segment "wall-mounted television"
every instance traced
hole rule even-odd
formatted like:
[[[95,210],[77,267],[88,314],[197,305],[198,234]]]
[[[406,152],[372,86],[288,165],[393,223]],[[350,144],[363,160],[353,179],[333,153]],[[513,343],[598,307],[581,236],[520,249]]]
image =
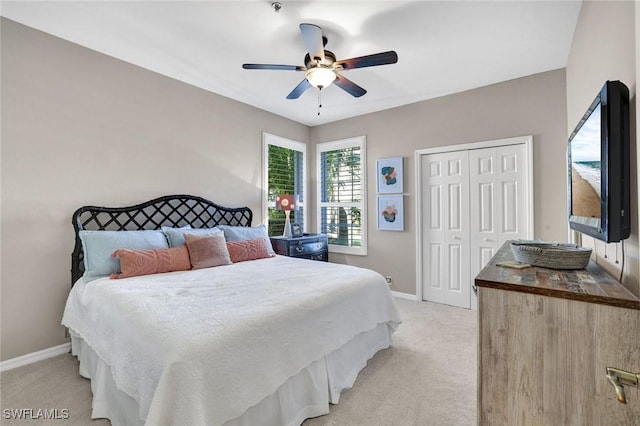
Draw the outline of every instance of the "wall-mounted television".
[[[570,228],[605,242],[617,242],[630,237],[630,134],[629,89],[619,81],[607,81],[602,88],[570,136],[568,148],[568,203]]]

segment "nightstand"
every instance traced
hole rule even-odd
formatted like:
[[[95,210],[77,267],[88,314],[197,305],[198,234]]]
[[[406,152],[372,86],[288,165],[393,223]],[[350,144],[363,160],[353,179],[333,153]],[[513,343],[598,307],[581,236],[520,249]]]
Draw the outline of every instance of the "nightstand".
[[[270,237],[273,248],[276,254],[299,258],[323,261],[328,262],[328,242],[326,234],[304,234],[300,237]]]

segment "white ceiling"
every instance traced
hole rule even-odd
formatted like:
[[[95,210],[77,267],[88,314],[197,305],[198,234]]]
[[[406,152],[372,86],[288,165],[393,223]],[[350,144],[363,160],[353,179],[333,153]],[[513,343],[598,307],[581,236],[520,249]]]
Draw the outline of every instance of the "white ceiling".
[[[3,1],[0,6],[2,16],[136,65],[311,126],[407,104],[537,73],[565,67],[581,4],[580,0],[536,1],[379,1],[283,0],[280,13],[273,12],[271,0],[191,1]],[[287,100],[286,95],[305,77],[303,72],[241,69],[243,63],[304,65],[305,48],[299,29],[302,22],[319,25],[328,39],[327,47],[340,60],[394,49],[400,57],[397,64],[344,71],[343,75],[369,91],[363,97],[355,98],[334,85],[323,90],[321,116],[317,115],[317,89],[310,88],[298,100]]]

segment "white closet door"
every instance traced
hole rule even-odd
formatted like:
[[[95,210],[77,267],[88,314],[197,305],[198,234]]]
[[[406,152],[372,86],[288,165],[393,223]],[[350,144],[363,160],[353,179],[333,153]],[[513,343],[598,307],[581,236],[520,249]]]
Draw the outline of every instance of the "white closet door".
[[[422,157],[422,186],[423,260],[423,298],[430,301],[468,308],[470,307],[470,286],[469,251],[470,247],[469,234],[469,167],[467,150],[447,153],[427,155]]]
[[[532,177],[530,171],[532,167],[531,148],[532,138],[528,136],[460,145],[455,152],[448,147],[415,151],[419,178],[418,194],[420,199],[417,204],[420,232],[418,236],[419,254],[416,291],[422,294],[422,299],[459,306],[477,308],[477,297],[471,290],[474,278],[504,243],[511,239],[529,239],[533,237]]]
[[[496,148],[497,168],[497,193],[499,209],[497,215],[498,247],[502,246],[505,241],[509,240],[530,238],[529,221],[529,216],[533,210],[533,206],[528,205],[527,189],[526,152],[524,145],[513,145]],[[559,189],[564,189],[565,182],[558,182]]]
[[[528,216],[530,209],[527,196],[526,154],[526,146],[522,144],[474,150],[469,151],[470,177],[470,208],[471,212],[470,235],[471,246],[470,273],[471,277],[475,277],[505,241],[512,239],[523,239],[529,237]],[[471,308],[477,308],[477,298],[474,293],[471,298]]]
[[[470,174],[470,208],[471,212],[470,223],[470,239],[471,243],[470,256],[471,276],[475,277],[493,256],[499,247],[496,211],[498,206],[497,199],[497,185],[496,148],[472,149],[469,154]]]

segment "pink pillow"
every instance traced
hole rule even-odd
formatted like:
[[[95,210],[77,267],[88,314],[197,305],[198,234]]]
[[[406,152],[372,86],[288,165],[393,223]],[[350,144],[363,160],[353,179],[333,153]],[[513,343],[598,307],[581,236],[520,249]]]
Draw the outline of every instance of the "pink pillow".
[[[248,240],[231,242],[231,241],[226,243],[232,262],[234,263],[265,258],[271,257],[266,242],[262,237],[258,239]]]
[[[121,274],[111,274],[110,278],[114,279],[132,277],[136,276],[186,270],[191,270],[191,265],[188,252],[185,246],[180,247],[161,249],[142,249],[138,250],[128,249],[118,249],[111,254],[111,258],[119,257]]]
[[[193,269],[199,269],[223,265],[232,264],[226,244],[223,231],[212,235],[205,235],[185,234],[186,246],[188,249]]]

